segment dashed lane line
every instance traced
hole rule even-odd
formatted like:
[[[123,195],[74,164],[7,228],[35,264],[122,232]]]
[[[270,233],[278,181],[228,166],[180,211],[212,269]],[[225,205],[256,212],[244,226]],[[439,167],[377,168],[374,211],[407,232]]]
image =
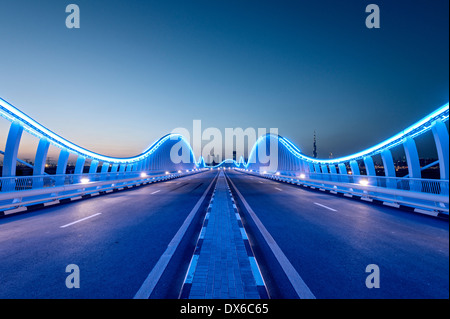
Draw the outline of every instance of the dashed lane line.
[[[102,213],[97,213],[92,215],[91,215],[81,219],[75,221],[62,226],[59,227],[61,228],[65,228],[72,225],[83,221],[91,218],[101,214]]]
[[[337,212],[336,211],[338,210],[329,207],[325,205],[318,203],[314,202],[315,205],[322,207],[331,211]]]

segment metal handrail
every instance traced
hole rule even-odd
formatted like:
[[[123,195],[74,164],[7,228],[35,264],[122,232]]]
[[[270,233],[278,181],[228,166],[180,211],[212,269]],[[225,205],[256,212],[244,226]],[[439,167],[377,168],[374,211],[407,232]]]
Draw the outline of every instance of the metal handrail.
[[[0,177],[0,192],[16,192],[34,189],[39,189],[51,187],[62,186],[77,184],[87,184],[91,182],[110,181],[142,177],[143,178],[153,178],[159,176],[170,176],[178,173],[174,172],[149,172],[151,171],[144,172],[131,171],[127,172],[117,172],[82,174],[68,174],[46,175],[21,176],[5,177]]]
[[[253,170],[243,169],[236,169],[245,173],[294,184],[308,186],[312,187],[344,194],[355,195],[368,200],[376,199],[380,201],[409,206],[423,209],[434,212],[441,212],[448,215],[449,209],[449,198],[448,194],[449,184],[449,180],[416,179],[387,177],[379,176],[355,175],[315,173],[298,173],[294,175],[285,175],[278,172],[261,172]],[[385,183],[380,185],[380,181]],[[338,180],[339,176],[343,179]]]
[[[321,180],[331,182],[348,183],[350,188],[352,184],[359,184],[367,186],[372,186],[409,191],[445,195],[449,196],[449,180],[416,178],[393,177],[379,176],[342,174],[322,173],[298,173],[294,175],[282,174],[284,175],[270,174],[282,178],[298,179],[299,180],[308,179]]]

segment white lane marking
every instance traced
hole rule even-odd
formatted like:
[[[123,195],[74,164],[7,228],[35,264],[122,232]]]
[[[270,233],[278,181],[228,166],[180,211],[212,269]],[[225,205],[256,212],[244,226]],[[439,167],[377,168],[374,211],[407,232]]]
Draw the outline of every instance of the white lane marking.
[[[65,225],[59,227],[61,228],[65,228],[72,225],[80,222],[91,218],[101,214],[102,213],[97,213],[93,215],[91,215],[86,217],[75,221]]]
[[[264,183],[261,181],[259,181],[259,183]]]
[[[275,187],[275,189],[278,189],[276,190],[282,191],[282,189]]]
[[[193,255],[190,264],[184,283],[192,283],[198,260],[199,256],[200,255]]]
[[[160,192],[160,190],[158,190],[153,192],[150,194],[154,194]]]
[[[336,212],[337,210],[334,209],[319,203],[314,202],[314,204],[329,210]]]
[[[267,244],[278,261],[297,294],[301,299],[316,299],[314,295],[285,255],[274,239],[265,227],[252,209],[247,202],[243,196],[235,186],[231,179],[230,180],[231,185],[235,190],[237,195],[238,195],[253,221],[255,223]]]
[[[152,293],[161,276],[165,270],[167,266],[184,236],[195,215],[196,215],[200,207],[213,184],[216,179],[217,178],[213,178],[210,184],[189,214],[184,221],[182,225],[172,239],[154,267],[153,268],[134,297],[134,299],[148,299]]]

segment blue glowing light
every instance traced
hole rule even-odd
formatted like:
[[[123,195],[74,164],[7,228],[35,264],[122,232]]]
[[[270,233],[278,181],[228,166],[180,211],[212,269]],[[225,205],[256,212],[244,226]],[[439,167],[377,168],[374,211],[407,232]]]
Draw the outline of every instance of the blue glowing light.
[[[404,139],[408,137],[413,138],[418,136],[430,130],[434,121],[441,120],[443,123],[449,119],[449,103],[447,103],[425,117],[394,136],[374,146],[351,155],[334,159],[318,159],[306,156],[307,155],[302,154],[298,147],[294,145],[291,141],[284,137],[271,134],[270,133],[259,138],[251,150],[250,155],[245,167],[248,167],[256,149],[263,139],[268,137],[277,139],[289,152],[299,159],[315,164],[337,164],[362,159],[365,157],[372,156],[381,153],[383,150],[390,149],[403,143]]]
[[[381,153],[384,150],[390,149],[403,143],[404,139],[408,137],[413,138],[430,130],[434,121],[439,120],[443,122],[447,121],[449,117],[449,103],[447,103],[414,124],[390,138],[372,147],[354,154],[334,159],[318,159],[309,157],[301,153],[299,148],[286,138],[276,135],[270,133],[259,137],[252,149],[249,155],[247,162],[241,157],[238,162],[231,159],[226,159],[219,164],[212,166],[207,166],[202,155],[196,162],[193,150],[189,142],[181,134],[167,134],[155,142],[140,154],[135,156],[126,158],[110,157],[93,152],[79,146],[63,138],[37,122],[7,102],[0,98],[0,115],[13,122],[17,121],[21,123],[26,131],[35,136],[48,139],[51,143],[60,148],[65,149],[77,155],[99,161],[120,164],[129,164],[138,162],[144,160],[153,153],[168,140],[182,140],[188,147],[194,161],[194,164],[198,167],[218,167],[226,163],[232,163],[237,167],[242,166],[246,168],[250,165],[258,146],[266,138],[273,138],[278,140],[291,154],[300,159],[313,164],[338,164],[361,159]]]
[[[194,154],[190,145],[182,135],[178,134],[168,134],[159,139],[140,154],[136,156],[126,158],[110,157],[90,151],[75,144],[63,138],[37,122],[30,117],[13,106],[4,100],[0,98],[0,115],[13,122],[17,121],[21,123],[26,131],[39,138],[44,138],[48,139],[50,143],[62,149],[66,149],[70,152],[84,157],[103,162],[122,164],[132,164],[144,160],[158,149],[163,144],[170,139],[181,139],[189,148],[191,155]],[[198,165],[195,161],[195,155],[194,158],[194,164]]]

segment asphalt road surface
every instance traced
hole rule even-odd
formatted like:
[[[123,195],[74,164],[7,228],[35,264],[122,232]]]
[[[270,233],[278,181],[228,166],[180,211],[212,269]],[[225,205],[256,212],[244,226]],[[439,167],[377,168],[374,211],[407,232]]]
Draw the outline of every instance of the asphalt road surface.
[[[214,179],[216,172],[206,172],[165,182],[157,183],[131,190],[127,190],[48,208],[18,216],[0,219],[0,298],[133,298],[194,206]],[[186,258],[174,256],[176,270],[165,269],[179,276],[164,276],[162,284],[153,291],[155,298],[172,298],[177,296],[184,276],[183,270],[188,266],[189,260],[182,262]],[[74,271],[66,272],[66,267],[72,264],[78,265],[80,288],[67,289],[66,280]],[[194,244],[189,237],[196,238],[195,234],[187,233],[181,251]],[[196,219],[192,223],[194,228]]]
[[[131,298],[151,287],[148,298],[177,298],[191,258],[217,174],[215,170],[168,181],[59,205],[20,215],[0,218],[0,298]],[[300,294],[317,298],[449,298],[449,230],[448,221],[354,200],[227,170],[227,176],[271,298],[297,299]],[[66,266],[76,264],[79,269],[80,288],[67,289],[66,280],[71,273],[66,271]],[[367,265],[376,265],[379,270],[379,288],[367,289],[366,280],[372,273],[366,271]],[[167,251],[174,254],[167,258]],[[159,271],[160,277],[152,276]]]
[[[231,171],[227,175],[292,265],[315,298],[449,298],[449,222],[384,206],[376,205],[329,194],[316,190],[309,190],[302,187]],[[247,212],[245,221],[253,237],[253,242],[267,284],[273,298],[293,298],[297,297],[273,254],[263,240],[257,228]],[[374,264],[378,266],[380,288],[366,288],[366,278],[375,273],[366,267]],[[240,205],[241,210],[245,210],[241,200]]]

